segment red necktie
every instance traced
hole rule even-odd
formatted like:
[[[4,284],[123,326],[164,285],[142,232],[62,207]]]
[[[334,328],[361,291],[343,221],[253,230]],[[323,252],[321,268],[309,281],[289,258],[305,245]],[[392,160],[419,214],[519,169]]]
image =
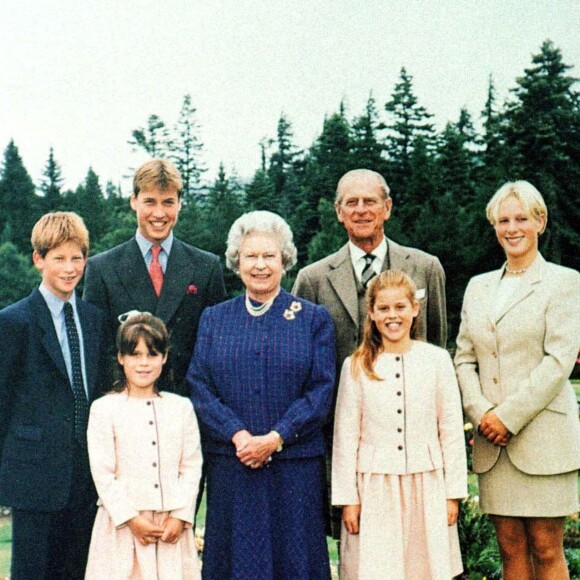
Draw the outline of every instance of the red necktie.
[[[159,254],[162,249],[160,245],[155,245],[151,247],[152,259],[149,268],[149,272],[152,283],[157,296],[159,297],[160,295],[163,284],[163,280],[164,274],[161,265],[159,261]]]

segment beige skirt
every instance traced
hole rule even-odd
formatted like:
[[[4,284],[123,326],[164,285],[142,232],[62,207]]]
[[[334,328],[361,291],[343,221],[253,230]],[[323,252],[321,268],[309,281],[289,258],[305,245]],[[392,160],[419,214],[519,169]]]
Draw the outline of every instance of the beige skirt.
[[[552,475],[530,475],[523,472],[513,465],[506,451],[502,449],[497,462],[490,471],[478,475],[481,510],[489,514],[518,517],[561,517],[575,513],[578,509],[577,471]]]
[[[358,473],[358,487],[361,506],[360,534],[350,535],[343,526],[341,539],[340,580],[375,580],[382,577],[391,580],[449,580],[463,571],[456,524],[450,528],[447,524],[446,494],[442,469],[429,472],[401,476],[397,475]]]
[[[135,538],[128,526],[115,527],[106,509],[102,506],[98,509],[93,529],[85,580],[199,580],[201,576],[192,527],[185,528],[177,544],[161,542],[144,546]],[[152,519],[157,525],[162,525],[168,516],[167,512],[143,511],[139,513]]]

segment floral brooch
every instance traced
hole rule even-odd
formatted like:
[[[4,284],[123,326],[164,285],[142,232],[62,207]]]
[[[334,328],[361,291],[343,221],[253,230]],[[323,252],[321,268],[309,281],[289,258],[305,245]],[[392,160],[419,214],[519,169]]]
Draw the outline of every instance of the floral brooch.
[[[302,310],[302,306],[300,302],[296,301],[293,301],[290,305],[288,309],[285,310],[283,315],[285,319],[290,320],[291,320],[295,319],[296,313]]]

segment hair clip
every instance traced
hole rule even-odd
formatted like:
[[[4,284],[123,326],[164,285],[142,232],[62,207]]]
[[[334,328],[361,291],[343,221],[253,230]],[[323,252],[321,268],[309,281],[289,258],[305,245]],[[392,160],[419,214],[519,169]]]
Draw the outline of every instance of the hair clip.
[[[136,310],[131,310],[127,312],[122,314],[121,314],[117,317],[119,322],[119,323],[123,324],[133,317],[144,314],[147,315],[151,315],[151,313],[147,312],[143,312]]]

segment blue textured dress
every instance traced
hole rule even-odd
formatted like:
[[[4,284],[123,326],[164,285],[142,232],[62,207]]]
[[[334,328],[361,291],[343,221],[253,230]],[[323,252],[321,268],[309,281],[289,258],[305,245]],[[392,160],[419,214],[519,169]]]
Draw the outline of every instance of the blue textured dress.
[[[195,351],[187,376],[191,389],[192,399],[200,424],[207,471],[207,513],[202,577],[208,580],[330,579],[330,575],[324,523],[324,445],[322,427],[331,406],[335,367],[333,322],[325,308],[297,298],[282,290],[267,313],[259,317],[250,316],[245,308],[243,295],[205,310],[201,318]],[[275,454],[269,464],[256,470],[245,467],[236,457],[231,437],[242,428],[255,435],[265,434],[274,429],[280,433],[285,442],[283,451]]]

